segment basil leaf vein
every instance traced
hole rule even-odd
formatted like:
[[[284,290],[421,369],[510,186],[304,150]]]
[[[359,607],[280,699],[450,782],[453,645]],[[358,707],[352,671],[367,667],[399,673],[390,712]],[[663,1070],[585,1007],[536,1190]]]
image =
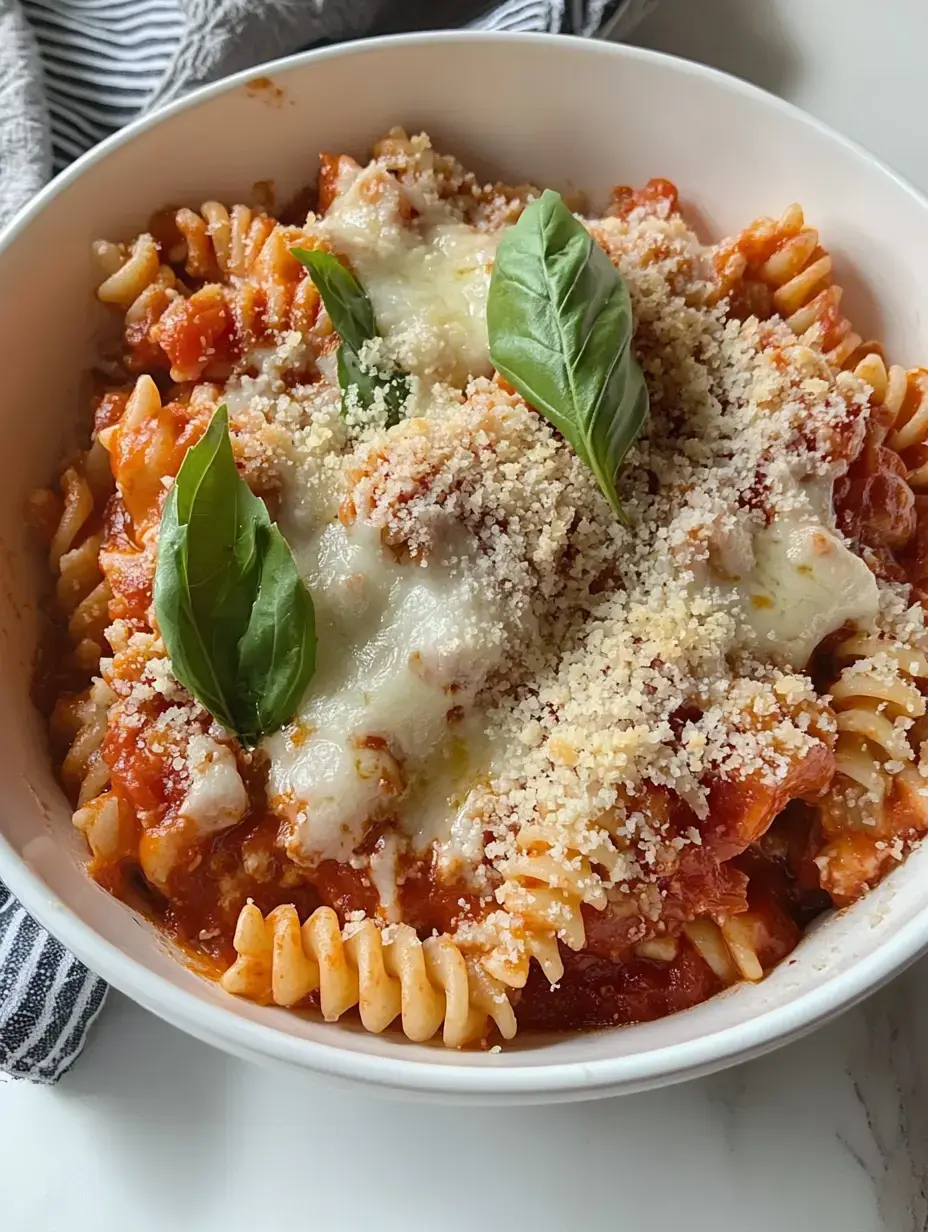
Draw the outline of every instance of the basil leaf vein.
[[[337,358],[337,370],[344,411],[351,389],[356,390],[359,403],[365,410],[375,403],[378,388],[383,391],[387,426],[394,426],[402,417],[404,405],[410,389],[408,376],[398,371],[383,375],[362,368],[359,357],[364,345],[380,336],[369,296],[354,274],[332,252],[294,247],[290,252],[309,272],[341,341]]]
[[[254,495],[237,472],[229,434],[227,408],[218,407],[203,438],[188,451],[165,503],[159,535],[154,591],[155,614],[176,677],[217,720],[251,746],[264,734],[275,731],[291,718],[314,670],[315,636],[313,605],[285,540],[271,521],[263,501]]]
[[[615,484],[619,466],[639,432],[648,412],[648,395],[643,375],[631,349],[633,322],[628,288],[609,258],[554,191],[546,190],[538,200],[530,204],[499,244],[488,293],[487,320],[491,360],[503,377],[564,436],[593,473],[615,513],[625,521]]]

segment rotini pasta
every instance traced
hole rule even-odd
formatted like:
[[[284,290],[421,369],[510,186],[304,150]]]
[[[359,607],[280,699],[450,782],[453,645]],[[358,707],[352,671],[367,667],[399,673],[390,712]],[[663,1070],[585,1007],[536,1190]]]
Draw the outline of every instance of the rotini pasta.
[[[724,986],[729,986],[737,982],[739,975],[752,980],[760,979],[763,973],[755,955],[751,954],[742,965],[736,963],[735,955],[722,928],[712,920],[703,918],[684,925],[683,931],[689,941]],[[743,946],[739,952],[744,959]]]
[[[763,978],[764,972],[755,941],[755,933],[758,923],[752,913],[747,912],[726,918],[720,925],[705,916],[683,925],[682,933],[724,986],[728,987],[743,979],[754,983]],[[680,947],[679,940],[674,937],[663,937],[639,943],[635,946],[635,956],[669,964],[677,957]]]
[[[921,650],[870,635],[858,635],[842,642],[835,652],[839,661],[851,661],[830,689],[837,716],[838,738],[835,753],[837,771],[861,786],[876,804],[883,805],[894,775],[907,773],[918,756],[909,743],[908,732],[915,720],[925,715],[926,705],[917,681],[928,680],[928,659]]]
[[[283,226],[263,212],[239,204],[231,209],[211,200],[198,213],[184,207],[167,220],[162,216],[159,230],[168,234],[161,246],[148,232],[137,239],[130,250],[107,242],[96,245],[97,261],[106,276],[97,291],[100,301],[125,309],[126,338],[132,367],[167,367],[175,383],[228,377],[234,357],[280,331],[293,330],[306,334],[316,325],[320,302],[317,288],[291,253],[292,246],[312,247],[315,241],[299,228]],[[159,246],[164,248],[171,264],[160,261]]]
[[[919,368],[907,371],[894,364],[887,370],[883,364],[882,371],[873,375],[869,372],[864,376],[878,393],[878,400],[886,408],[888,425],[887,446],[901,457],[906,469],[905,479],[914,491],[921,492],[928,488],[928,376],[928,370]]]
[[[551,984],[555,984],[564,971],[558,945],[559,940],[572,951],[582,951],[586,941],[581,905],[586,903],[595,910],[603,910],[607,902],[604,884],[588,858],[574,851],[557,860],[550,854],[551,840],[545,825],[523,825],[516,836],[517,852],[504,868],[504,882],[495,896],[509,919],[509,928],[518,931],[521,943],[514,955],[511,945],[498,946],[484,958],[484,965],[498,979],[510,987],[524,987],[531,959],[536,959]],[[612,863],[616,853],[604,846],[598,854],[600,863]]]
[[[130,248],[100,240],[94,244],[94,254],[104,277],[97,289],[97,295],[101,302],[128,309],[154,284],[163,285],[165,290],[172,289],[175,281],[171,270],[160,263],[158,246],[151,234],[143,233],[137,237]]]
[[[190,408],[183,409],[164,403],[157,386],[149,375],[138,376],[121,419],[98,434],[98,441],[110,454],[110,465],[123,502],[136,527],[142,529],[158,516],[165,489],[164,480],[176,475],[184,455],[205,427],[205,414],[189,413]]]
[[[928,369],[893,366],[845,315],[832,259],[797,204],[714,246],[700,242],[670,181],[615,190],[605,217],[574,220],[587,206],[524,186],[483,185],[425,138],[391,129],[365,166],[343,153],[322,156],[317,190],[278,215],[266,183],[249,206],[209,200],[159,212],[133,241],[96,244],[100,302],[123,318],[122,345],[95,406],[93,442],[31,506],[47,543],[68,648],[50,728],[95,878],[134,904],[146,903],[178,943],[218,964],[228,993],[338,1021],[356,1012],[364,1029],[461,1048],[530,1027],[612,1026],[682,1009],[741,981],[758,981],[792,949],[824,898],[845,905],[877,882],[928,829],[928,634],[919,601],[928,589]],[[512,368],[497,373],[499,319],[487,311],[490,282],[512,278],[499,254],[519,244],[524,210],[552,210],[607,283],[625,281],[634,319],[615,362],[642,371],[651,410],[620,471],[572,448],[556,406],[530,406],[516,388],[541,388],[523,373],[516,311]],[[205,485],[221,536],[196,559],[159,539],[163,510],[194,499],[185,462],[203,435],[223,441],[224,477]],[[256,564],[273,535],[243,479],[285,538],[280,569],[315,615],[297,619]],[[186,605],[183,622],[155,594],[159,553]],[[283,648],[295,623],[303,627],[300,672],[293,698]],[[247,679],[249,713],[242,740],[219,723],[246,722],[229,700]],[[564,343],[529,349],[537,365]]]
[[[726,266],[729,279],[734,274],[742,284],[739,289],[746,298],[746,307],[763,318],[777,313],[804,343],[822,352],[833,367],[844,368],[862,345],[862,339],[841,311],[842,287],[833,281],[833,259],[820,245],[818,231],[806,225],[801,207],[793,203],[779,219],[762,218],[755,221],[730,244],[720,246],[719,267]],[[732,248],[743,257],[743,266],[732,266],[726,259]]]
[[[836,776],[834,792],[821,808],[824,843],[816,857],[823,883],[840,905],[858,898],[891,861],[901,857],[902,844],[928,830],[928,781],[923,776],[919,724],[924,725],[926,704],[918,683],[928,679],[928,658],[920,648],[872,635],[858,635],[842,642],[836,650],[837,661],[848,663],[831,688],[839,735],[835,750]]]
[[[678,955],[680,946],[678,938],[673,936],[664,936],[638,942],[634,948],[635,956],[659,962],[666,963],[672,962]]]
[[[57,705],[51,719],[53,733],[67,742],[68,750],[61,764],[61,772],[64,783],[76,795],[79,808],[89,802],[105,788],[109,780],[109,767],[103,757],[102,746],[106,731],[109,708],[116,700],[115,694],[103,680],[97,678],[82,695],[72,698],[62,698]]]
[[[183,269],[191,279],[210,281],[214,278],[223,278],[239,289],[246,283],[260,299],[263,328],[273,331],[292,329],[308,331],[314,324],[319,304],[319,292],[300,264],[290,253],[294,246],[312,245],[313,241],[302,228],[282,225],[262,212],[238,204],[229,210],[219,202],[204,202],[200,214],[184,208],[175,215],[176,225],[184,240]],[[257,300],[253,298],[249,303],[250,313],[240,315],[247,329],[255,336]]]
[[[244,278],[254,271],[266,242],[277,225],[274,219],[261,211],[255,211],[244,205],[236,205],[230,210],[219,202],[210,201],[203,204],[199,213],[185,208],[175,212],[174,221],[184,243],[183,264],[185,272],[192,278],[204,281],[227,275]]]
[[[517,1024],[504,989],[465,957],[449,937],[432,937],[421,942],[410,927],[398,924],[381,931],[370,919],[341,928],[334,910],[319,907],[301,926],[293,906],[278,907],[265,918],[253,904],[246,904],[239,917],[233,942],[239,957],[222,978],[223,987],[234,994],[293,1007],[318,989],[320,1009],[326,1021],[335,1021],[356,1005],[364,1028],[378,1034],[399,1017],[408,1039],[424,1042],[441,1030],[446,1047],[457,1048],[484,1037],[489,1017],[506,1040],[514,1036]]]
[[[822,354],[834,369],[846,369],[870,389],[871,411],[863,444],[847,475],[836,487],[835,504],[843,529],[858,541],[870,566],[891,580],[903,580],[887,553],[905,547],[916,529],[913,491],[921,481],[917,470],[925,461],[918,443],[922,431],[919,410],[922,400],[919,370],[907,373],[896,365],[888,368],[876,343],[863,341],[841,310],[842,289],[832,278],[832,257],[820,246],[817,231],[806,226],[801,208],[793,204],[779,220],[759,219],[732,241],[720,246],[715,259],[720,291],[732,295],[741,312],[752,311],[765,318],[778,312],[803,344]]]
[[[63,471],[60,482],[60,502],[52,492],[40,491],[32,497],[32,517],[37,524],[53,522],[49,550],[49,564],[56,577],[56,600],[59,610],[67,620],[72,659],[76,667],[86,672],[95,670],[102,652],[104,628],[108,622],[109,589],[100,567],[99,557],[103,536],[99,529],[102,510],[112,490],[113,481],[102,448],[96,443]]]
[[[104,790],[79,807],[73,815],[73,825],[84,835],[93,857],[93,868],[102,870],[118,864],[121,860],[132,859],[137,850],[139,837],[137,820],[130,806],[111,790]]]

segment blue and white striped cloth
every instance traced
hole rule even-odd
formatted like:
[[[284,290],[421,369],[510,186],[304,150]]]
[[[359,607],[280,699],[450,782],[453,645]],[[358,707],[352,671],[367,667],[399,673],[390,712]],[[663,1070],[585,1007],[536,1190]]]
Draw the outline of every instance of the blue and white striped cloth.
[[[24,1077],[38,1083],[53,1083],[68,1070],[82,1048],[89,1027],[102,1008],[107,988],[30,917],[0,882],[0,1070],[13,1077]]]
[[[176,97],[192,87],[322,41],[331,42],[394,29],[467,24],[488,29],[617,36],[632,28],[654,0],[442,0],[195,0],[0,0],[0,224],[13,215],[50,176],[128,121]],[[0,1074],[52,1084],[70,1067],[83,1046],[88,1029],[103,1005],[107,987],[35,923],[0,883]]]
[[[22,7],[39,44],[44,74],[46,99],[50,115],[54,171],[58,171],[110,133],[139,116],[165,77],[182,36],[185,18],[175,0],[22,0]]]

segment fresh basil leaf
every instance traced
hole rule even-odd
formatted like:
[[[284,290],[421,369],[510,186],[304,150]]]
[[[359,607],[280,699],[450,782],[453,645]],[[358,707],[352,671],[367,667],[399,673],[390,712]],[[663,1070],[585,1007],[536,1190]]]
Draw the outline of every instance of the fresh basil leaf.
[[[488,293],[487,318],[491,360],[504,378],[566,438],[593,473],[616,514],[625,521],[615,484],[618,467],[642,427],[648,408],[648,393],[641,370],[631,351],[633,324],[628,288],[604,251],[564,204],[558,193],[548,190],[526,208],[515,226],[505,233],[498,248]]]
[[[295,567],[289,546],[277,526],[265,523],[256,529],[260,572],[258,590],[247,627],[239,644],[239,679],[242,692],[254,706],[254,729],[259,732],[272,731],[283,725],[277,716],[291,717],[298,705],[307,682],[314,672],[316,641],[312,600]]]
[[[349,390],[353,389],[361,407],[366,409],[372,405],[375,399],[378,380],[376,376],[366,369],[362,370],[356,354],[343,341],[337,352],[336,364],[339,386],[343,395],[343,407],[345,407],[345,399],[349,397]]]
[[[378,389],[382,391],[385,409],[385,427],[392,427],[402,419],[410,389],[408,377],[396,371],[386,378],[362,369],[356,355],[342,344],[339,348],[337,359],[337,373],[344,400],[350,389],[354,389],[360,406],[366,410],[376,402]]]
[[[394,426],[402,417],[405,401],[409,393],[408,377],[397,371],[384,376],[362,368],[358,357],[365,344],[380,336],[369,297],[357,278],[331,252],[293,247],[291,254],[305,266],[318,290],[331,321],[341,340],[337,360],[337,370],[343,406],[350,389],[356,390],[356,396],[362,408],[367,409],[375,403],[377,389],[382,389],[386,408],[386,427]]]
[[[378,336],[372,305],[366,292],[352,272],[346,268],[333,253],[323,250],[309,250],[294,246],[290,252],[309,272],[335,329],[343,343],[357,355],[365,343]]]
[[[157,621],[177,679],[225,726],[250,746],[264,733],[276,730],[291,717],[314,668],[315,635],[312,603],[284,539],[272,524],[264,504],[238,474],[231,445],[226,406],[219,407],[203,437],[187,454],[166,500],[160,528],[154,594]]]
[[[202,585],[214,568],[208,558],[204,565],[196,497],[202,488],[204,512],[214,506],[215,477],[222,474],[225,448],[232,454],[227,431],[215,419],[199,444],[187,453],[182,469],[165,502],[159,535],[155,590],[156,613],[175,674],[221,723],[234,730],[234,695],[229,686],[232,679],[232,639],[223,637],[221,608],[219,623],[215,618],[221,588]],[[211,523],[207,515],[206,527],[215,527],[219,553],[228,553],[227,518]],[[191,552],[191,518],[197,523]],[[232,564],[240,573],[244,565],[240,558]],[[183,636],[174,637],[174,630],[180,630]]]

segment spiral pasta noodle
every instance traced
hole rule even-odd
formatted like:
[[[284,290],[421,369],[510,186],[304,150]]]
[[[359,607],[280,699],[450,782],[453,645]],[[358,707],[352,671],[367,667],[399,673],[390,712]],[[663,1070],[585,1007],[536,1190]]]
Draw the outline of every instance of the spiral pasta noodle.
[[[175,223],[184,243],[183,269],[190,278],[223,282],[227,303],[243,340],[256,339],[265,331],[310,330],[316,321],[320,300],[315,284],[289,250],[295,246],[314,248],[316,241],[301,228],[282,224],[266,214],[238,204],[230,209],[217,201],[204,202],[199,213],[186,208],[176,212]]]
[[[845,368],[863,341],[841,309],[843,289],[832,280],[832,257],[821,247],[817,230],[806,225],[801,207],[794,203],[776,220],[764,217],[756,220],[732,242],[719,246],[716,258],[717,271],[724,272],[726,294],[742,281],[748,294],[750,310],[761,316],[780,315],[803,342],[822,353],[834,368]]]
[[[624,859],[624,854],[604,838],[586,856],[575,850],[554,856],[551,837],[545,825],[522,825],[515,839],[517,853],[506,863],[504,883],[497,892],[497,899],[508,917],[509,928],[519,936],[521,944],[514,949],[511,945],[494,947],[482,961],[494,977],[511,987],[524,987],[532,958],[538,962],[550,983],[557,983],[563,974],[563,963],[558,948],[558,939],[573,951],[582,950],[587,942],[581,907],[584,903],[598,911],[604,910],[607,903],[605,883],[593,866],[601,866],[610,877]]]
[[[113,486],[105,451],[96,443],[63,471],[59,484],[60,496],[42,489],[32,495],[31,510],[35,522],[52,520],[48,562],[56,578],[55,598],[58,609],[67,618],[72,663],[89,672],[96,669],[103,649],[103,632],[108,622],[109,589],[99,563],[102,534],[94,528],[99,524],[99,516]]]
[[[832,280],[833,258],[820,246],[816,229],[806,226],[802,208],[794,204],[777,220],[759,218],[730,245],[722,245],[716,263],[731,288],[740,281],[746,285],[750,306],[764,316],[777,312],[802,342],[821,353],[834,369],[847,369],[871,388],[875,413],[871,418],[870,453],[884,448],[902,457],[907,484],[916,491],[928,489],[928,371],[919,368],[907,371],[898,365],[887,366],[874,343],[865,343],[840,308],[844,290]],[[874,456],[870,470],[892,470],[892,466],[879,468]]]
[[[880,356],[874,354],[867,357],[859,363],[854,373],[873,388],[875,404],[883,409],[882,433],[886,446],[900,456],[905,467],[906,483],[916,492],[928,491],[928,370],[921,368],[906,370],[898,365],[887,366]]]
[[[173,381],[196,380],[208,366],[216,339],[230,323],[222,287],[206,286],[193,293],[179,279],[170,265],[161,261],[159,242],[148,232],[138,235],[129,247],[100,240],[94,246],[94,253],[104,277],[97,289],[97,297],[104,305],[123,309],[125,338],[129,352],[128,363],[135,370],[168,366]],[[178,354],[185,327],[188,334],[196,334],[197,342],[193,355]]]
[[[633,949],[635,957],[663,963],[670,963],[676,958],[679,952],[679,939],[675,936],[665,935],[646,939],[636,943]]]
[[[72,823],[85,837],[93,858],[93,867],[111,865],[121,859],[137,857],[140,828],[134,811],[128,803],[118,798],[112,790],[103,790],[78,808],[73,814]]]
[[[763,978],[764,970],[758,955],[755,939],[756,919],[749,911],[728,917],[720,923],[705,917],[688,922],[683,927],[683,933],[693,947],[723,984],[728,986],[742,980],[756,982]]]
[[[748,910],[724,918],[718,921],[706,916],[701,916],[682,925],[681,933],[725,987],[743,980],[755,983],[764,977],[764,969],[758,952],[757,935],[759,921],[756,913]],[[634,947],[634,956],[668,964],[675,960],[679,952],[679,936],[659,936],[639,942]]]
[[[175,287],[176,279],[170,267],[161,263],[158,244],[150,233],[140,233],[129,246],[97,240],[93,247],[94,255],[104,277],[97,289],[97,297],[102,303],[130,310],[152,287],[159,287],[166,293]]]
[[[906,546],[915,528],[914,492],[928,488],[928,371],[886,364],[876,343],[863,341],[841,309],[843,290],[833,279],[832,257],[819,245],[818,231],[806,225],[801,207],[792,204],[778,220],[759,218],[731,242],[720,245],[715,256],[716,278],[721,292],[741,300],[740,309],[765,318],[778,313],[803,344],[820,354],[834,370],[847,370],[871,389],[871,407],[864,446],[853,467],[857,517],[847,529],[870,554],[867,561],[880,573],[893,577],[893,566],[885,551]]]
[[[96,294],[104,304],[124,308],[126,340],[136,365],[169,366],[172,381],[182,382],[228,376],[229,360],[218,352],[221,339],[233,353],[254,345],[268,334],[289,330],[310,331],[318,318],[320,299],[315,284],[289,250],[294,246],[313,247],[316,242],[301,229],[281,224],[264,212],[240,204],[229,209],[217,201],[207,201],[199,212],[183,207],[165,220],[177,243],[157,240],[148,232],[137,237],[130,247],[101,242],[94,249],[105,277]],[[187,277],[184,283],[175,270],[175,266]],[[161,259],[165,248],[168,263]]]
[[[491,1019],[504,1039],[512,1038],[516,1030],[515,1016],[504,989],[463,953],[447,935],[420,940],[411,926],[399,924],[381,930],[370,918],[341,928],[334,910],[320,906],[301,926],[294,906],[278,906],[265,917],[255,905],[248,902],[239,915],[233,943],[239,957],[220,979],[225,991],[264,1003],[292,1007],[317,990],[324,1020],[333,1022],[357,1005],[364,1029],[378,1034],[399,1017],[407,1038],[422,1043],[442,1030],[444,1045],[453,1049],[484,1037]]]
[[[838,736],[835,752],[837,772],[862,787],[878,807],[886,800],[894,776],[911,772],[917,759],[907,735],[913,721],[926,715],[926,702],[916,682],[928,679],[928,657],[920,650],[874,635],[859,634],[842,642],[836,652],[839,661],[851,661],[830,689],[837,720]]]
[[[147,232],[137,236],[130,245],[98,241],[93,246],[94,255],[103,278],[97,289],[97,298],[105,305],[123,310],[126,339],[137,365],[141,367],[157,358],[157,347],[152,338],[152,332],[171,305],[183,297],[185,290],[170,265],[161,261],[158,242]]]
[[[834,369],[847,369],[871,388],[874,413],[870,420],[870,452],[884,448],[902,457],[906,482],[915,491],[928,490],[928,370],[921,368],[906,370],[898,365],[887,365],[875,343],[863,341],[841,309],[843,289],[832,280],[832,258],[820,245],[816,229],[806,226],[802,209],[794,204],[777,220],[759,218],[731,242],[719,246],[715,260],[722,293],[729,294],[740,286],[746,291],[749,308],[764,317],[777,312],[802,342],[821,353]]]
[[[206,201],[198,212],[184,207],[174,214],[174,222],[183,240],[184,250],[182,260],[185,272],[192,278],[209,281],[230,276],[245,278],[253,272],[266,242],[277,226],[275,220],[264,212],[239,204],[229,208],[217,201]]]
[[[892,860],[901,858],[906,843],[928,830],[928,784],[921,774],[926,705],[919,683],[928,680],[928,658],[923,651],[878,635],[859,634],[844,641],[836,651],[837,660],[846,664],[830,690],[837,721],[838,737],[835,749],[836,775],[832,790],[819,809],[823,842],[814,858],[822,884],[839,906],[859,898]]]
[[[137,529],[159,514],[159,504],[164,492],[163,477],[176,475],[186,450],[192,442],[187,423],[179,421],[171,405],[164,402],[156,384],[150,376],[142,375],[137,379],[120,420],[101,431],[98,436],[99,443],[108,453],[110,466],[121,496]]]
[[[68,743],[68,750],[62,762],[61,773],[64,784],[76,795],[79,808],[98,795],[108,785],[110,772],[101,752],[107,728],[107,720],[110,708],[116,700],[115,692],[102,679],[96,678],[80,695],[60,698],[53,712],[51,722],[53,732]]]

